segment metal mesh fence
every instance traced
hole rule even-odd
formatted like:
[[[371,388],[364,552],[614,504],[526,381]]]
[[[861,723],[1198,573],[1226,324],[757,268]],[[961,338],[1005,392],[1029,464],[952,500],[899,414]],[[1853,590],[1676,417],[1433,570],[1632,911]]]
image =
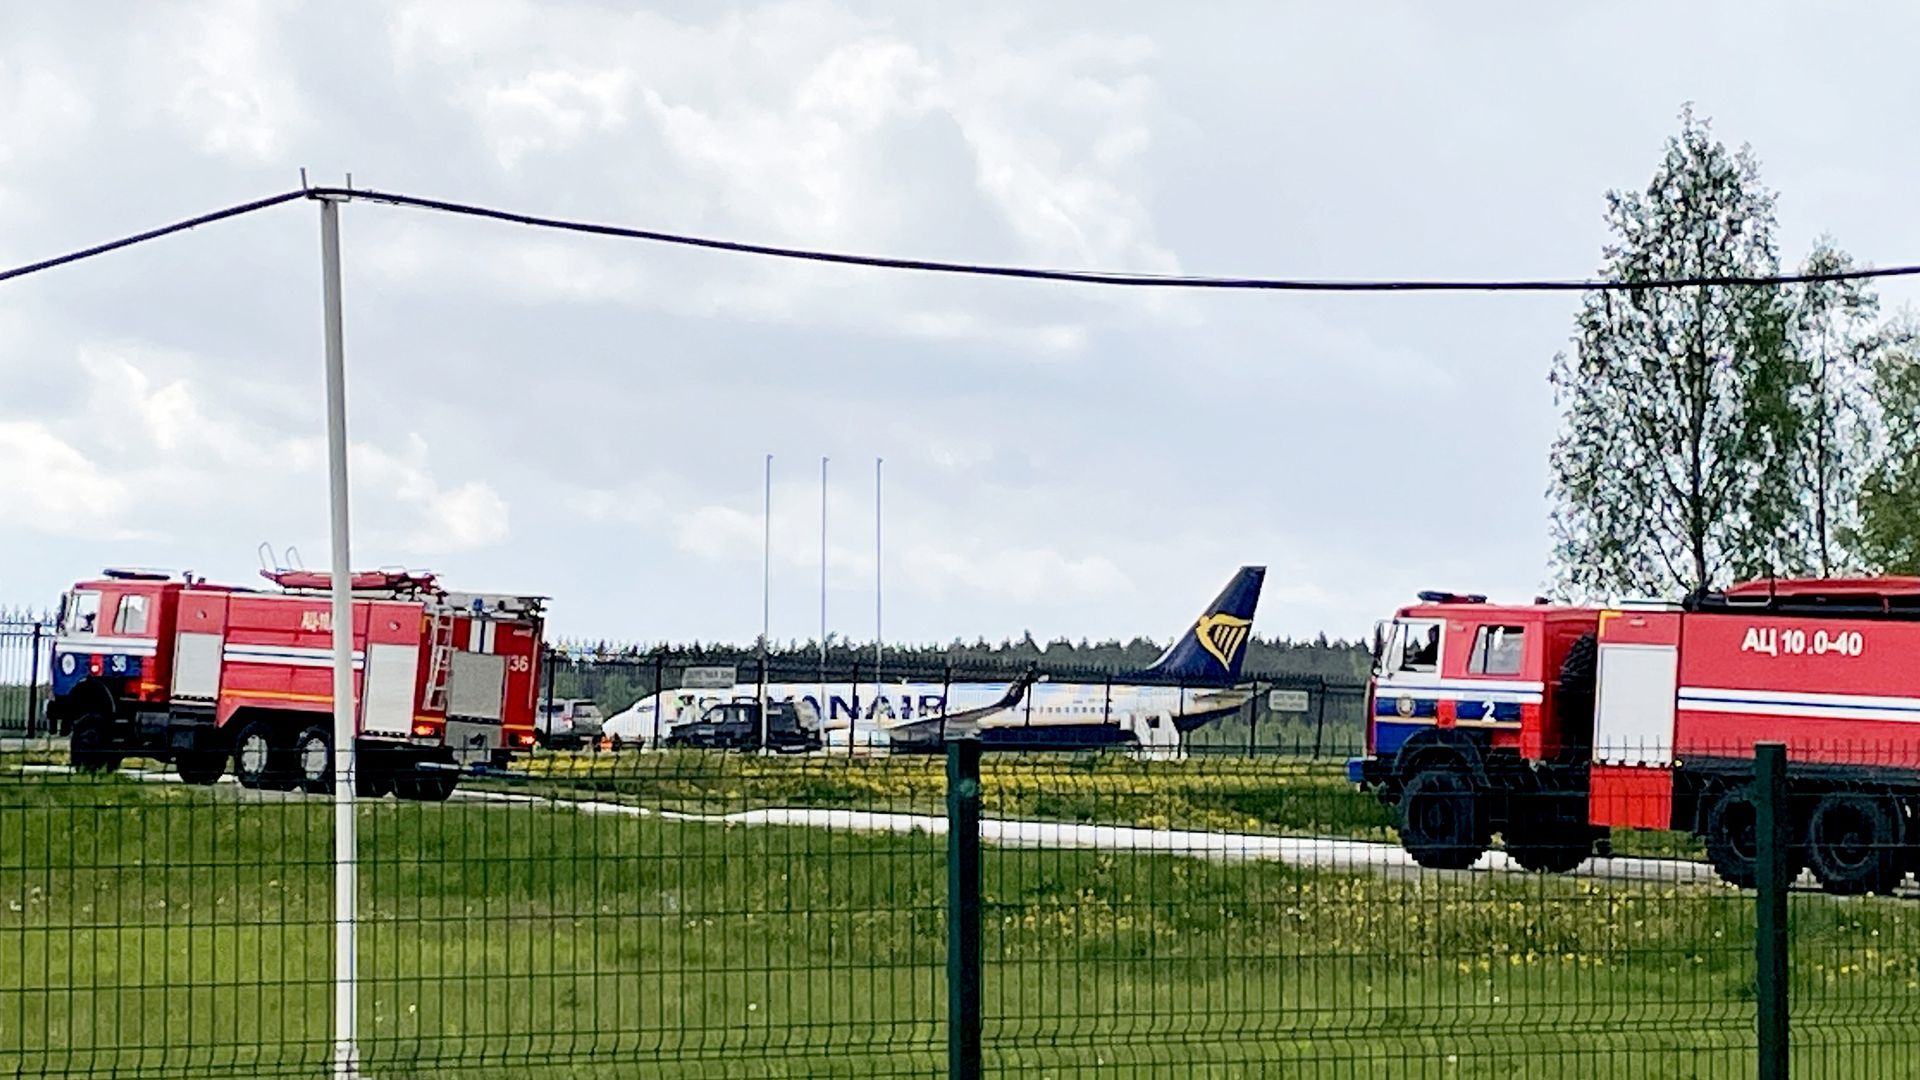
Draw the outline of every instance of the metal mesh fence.
[[[1602,801],[1575,790],[1499,804],[1445,786],[1363,791],[1308,740],[1297,753],[987,752],[978,770],[979,874],[973,886],[949,873],[954,786],[944,756],[830,748],[785,754],[684,748],[539,750],[442,791],[422,788],[356,801],[359,1063],[367,1076],[949,1076],[950,992],[974,984],[984,1073],[1013,1076],[1750,1077],[1766,1061],[1762,1002],[1773,988],[1791,999],[1793,1073],[1819,1077],[1920,1076],[1920,958],[1911,749],[1793,745],[1777,815],[1753,788],[1752,744],[1696,756],[1665,773],[1669,829],[1612,829],[1609,848],[1564,873],[1542,873],[1542,821],[1580,820]],[[333,1058],[333,803],[324,795],[180,775],[171,765],[133,756],[111,773],[75,774],[60,744],[0,753],[0,1072],[20,1076],[321,1076]],[[1785,841],[1770,848],[1796,874],[1776,982],[1767,979],[1765,889],[1733,887],[1728,872],[1764,886],[1757,865],[1774,821]],[[1423,866],[1405,849],[1408,832],[1466,842],[1456,871]],[[979,918],[978,955],[955,954],[948,930],[968,910]],[[1468,817],[1409,822],[1449,805]]]

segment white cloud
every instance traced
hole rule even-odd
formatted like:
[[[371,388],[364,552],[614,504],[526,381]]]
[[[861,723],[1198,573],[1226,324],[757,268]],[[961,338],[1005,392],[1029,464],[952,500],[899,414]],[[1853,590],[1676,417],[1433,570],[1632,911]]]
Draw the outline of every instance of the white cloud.
[[[490,546],[505,541],[509,535],[509,508],[504,498],[490,486],[480,481],[467,481],[452,489],[437,492],[429,499],[430,523],[413,533],[407,546],[423,552],[436,552]]]
[[[937,603],[955,596],[996,597],[1027,603],[1099,595],[1123,595],[1134,589],[1131,580],[1115,560],[1097,553],[1070,554],[1048,545],[1022,542],[1018,533],[980,529],[967,521],[965,508],[935,504],[912,492],[898,494],[887,503],[882,555],[889,576],[895,576],[925,601]],[[657,526],[670,529],[677,549],[711,564],[759,564],[770,539],[775,566],[816,571],[820,564],[819,493],[802,485],[776,485],[771,537],[759,510],[748,511],[732,505],[709,503],[655,519]],[[873,580],[876,553],[872,545],[873,505],[843,486],[829,487],[826,568],[836,587],[863,587]],[[862,543],[846,541],[856,527]]]
[[[107,447],[119,450],[132,463],[143,464],[148,454],[187,455],[208,464],[258,463],[263,452],[272,452],[262,433],[248,431],[246,421],[235,415],[208,416],[189,374],[198,362],[189,354],[125,342],[83,344],[77,351],[77,366],[86,375],[89,391],[88,414],[101,425],[93,429]]]
[[[572,491],[564,496],[563,505],[593,523],[644,524],[655,522],[666,504],[658,492],[650,488],[629,485],[615,489],[583,489]]]
[[[13,249],[20,235],[45,219],[48,210],[31,194],[35,189],[27,166],[53,160],[86,137],[94,111],[78,78],[57,57],[28,45],[10,58],[0,46],[0,266],[30,257],[28,251]]]
[[[287,511],[282,494],[291,484],[319,488],[325,473],[325,443],[319,436],[285,433],[275,413],[212,394],[199,372],[210,365],[189,354],[125,342],[81,345],[74,364],[85,380],[86,393],[57,429],[78,438],[64,438],[43,422],[9,418],[0,406],[0,471],[9,477],[8,503],[32,529],[57,533],[104,526],[167,533],[198,529],[207,515],[228,516],[250,504],[263,507],[261,530]],[[444,483],[435,472],[427,440],[415,433],[396,450],[360,440],[351,447],[350,470],[359,532],[371,547],[431,555],[497,545],[510,536],[509,503],[491,484],[477,478]]]
[[[48,426],[38,422],[0,419],[0,476],[7,478],[0,485],[0,515],[15,525],[58,535],[84,534],[120,518],[128,496],[128,485],[113,477]]]
[[[450,488],[443,485],[432,468],[428,440],[413,432],[397,451],[357,440],[350,446],[348,457],[349,480],[357,512],[370,508],[372,512],[359,520],[367,527],[355,526],[367,546],[392,549],[412,554],[437,555],[500,544],[510,537],[510,506],[494,487],[482,480],[466,480]],[[298,439],[286,446],[286,459],[303,472],[322,473],[327,449],[324,439]]]
[[[1153,271],[1177,270],[1178,260],[1156,240],[1148,206],[1135,190],[1154,122],[1153,52],[1139,35],[1082,35],[1060,44],[1032,42],[991,30],[920,42],[889,22],[860,19],[825,1],[750,6],[707,21],[515,0],[449,6],[439,0],[415,0],[394,13],[395,56],[409,81],[437,88],[469,115],[495,162],[540,183],[546,199],[574,185],[573,155],[591,152],[597,167],[620,179],[615,200],[599,200],[595,213],[653,227],[811,247],[1011,262],[1051,262]],[[478,241],[469,253],[437,226],[376,241],[402,248],[375,256],[390,281],[439,290],[480,286],[519,299],[538,294],[698,314],[869,329],[927,340],[992,342],[1042,356],[1086,348],[1089,320],[1151,316],[1164,302],[1076,292],[1069,310],[1038,316],[1011,291],[844,270],[686,256],[663,275],[659,249],[548,245],[520,235]]]
[[[526,155],[570,148],[586,133],[605,134],[624,126],[633,74],[625,70],[556,71],[539,71],[484,89],[480,106],[483,129],[502,168],[511,169]]]
[[[11,165],[39,158],[84,137],[93,111],[82,88],[78,85],[66,67],[50,56],[28,52],[15,59],[0,55],[0,165]]]
[[[308,117],[283,57],[275,19],[262,0],[207,0],[193,5],[170,7],[155,21],[150,37],[137,52],[141,60],[132,68],[131,93],[142,98],[152,94],[179,131],[210,155],[244,163],[274,161],[288,149]]]
[[[738,561],[760,557],[763,551],[762,524],[757,517],[731,507],[710,505],[677,515],[674,522],[676,543],[682,551],[710,561]],[[792,546],[782,546],[782,557],[790,563],[799,561]]]
[[[1099,556],[1071,557],[1053,548],[1003,547],[982,539],[945,543],[924,539],[908,546],[899,561],[908,580],[933,601],[971,592],[1029,601],[1131,593],[1133,583],[1113,560]]]

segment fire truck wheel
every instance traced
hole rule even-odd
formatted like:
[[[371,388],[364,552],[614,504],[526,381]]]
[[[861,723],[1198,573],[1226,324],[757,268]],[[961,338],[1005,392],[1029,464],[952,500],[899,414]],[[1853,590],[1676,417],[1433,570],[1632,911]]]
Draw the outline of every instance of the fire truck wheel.
[[[458,774],[448,770],[426,769],[409,769],[395,772],[393,779],[394,792],[398,798],[417,801],[441,802],[450,798],[458,782]]]
[[[1454,769],[1436,768],[1417,772],[1405,785],[1401,800],[1400,832],[1403,846],[1418,865],[1438,869],[1466,869],[1479,859],[1491,842],[1485,809],[1467,777]]]
[[[311,725],[301,731],[294,741],[292,749],[294,773],[297,784],[305,791],[315,794],[325,794],[332,791],[333,775],[333,757],[330,730],[319,725]]]
[[[376,755],[363,752],[357,755],[356,772],[354,779],[356,797],[372,799],[395,793],[392,774]]]
[[[1709,860],[1721,878],[1731,884],[1744,888],[1753,888],[1757,881],[1757,810],[1751,794],[1743,787],[1729,790],[1721,794],[1708,810],[1705,826],[1705,839]],[[1805,847],[1797,843],[1791,846],[1789,854],[1789,875],[1797,875],[1805,856]]]
[[[1512,819],[1504,829],[1504,850],[1513,861],[1529,872],[1566,873],[1578,868],[1593,852],[1593,833],[1586,820],[1585,803],[1576,793],[1552,792],[1530,796],[1516,806]]]
[[[113,750],[107,722],[95,715],[81,717],[74,725],[69,740],[70,765],[75,771],[86,773],[110,773],[117,769],[123,757]]]
[[[1807,860],[1826,892],[1837,894],[1893,893],[1903,878],[1899,807],[1890,799],[1857,792],[1831,792],[1819,798],[1809,820]]]
[[[206,787],[216,783],[226,771],[228,756],[225,751],[200,749],[179,752],[174,759],[175,768],[184,783]]]
[[[236,779],[243,787],[254,789],[287,790],[293,786],[287,774],[286,748],[280,745],[274,725],[264,720],[254,720],[243,727],[234,743],[233,769]]]

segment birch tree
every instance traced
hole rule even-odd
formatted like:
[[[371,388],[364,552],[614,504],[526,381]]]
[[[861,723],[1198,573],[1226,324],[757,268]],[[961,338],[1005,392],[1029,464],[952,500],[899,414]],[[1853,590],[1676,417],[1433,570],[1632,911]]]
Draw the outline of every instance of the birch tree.
[[[1885,421],[1862,431],[1860,441],[1868,461],[1860,486],[1857,518],[1844,536],[1865,568],[1880,573],[1920,575],[1920,425],[1914,422],[1920,415],[1920,325],[1907,315],[1880,329],[1873,338],[1871,358],[1873,408]]]
[[[1796,480],[1801,488],[1805,515],[1797,535],[1783,535],[1778,561],[1783,571],[1833,575],[1862,569],[1862,561],[1846,541],[1860,536],[1861,483],[1871,457],[1884,442],[1879,436],[1880,407],[1874,389],[1878,354],[1895,343],[1876,323],[1880,303],[1872,290],[1859,281],[1809,283],[1793,289],[1796,342],[1807,379],[1795,402],[1803,418]],[[1804,274],[1828,274],[1855,269],[1854,260],[1823,237],[1802,265]]]
[[[1551,451],[1551,505],[1557,574],[1564,589],[1583,597],[1619,593],[1668,596],[1771,570],[1798,548],[1805,507],[1797,468],[1805,438],[1806,366],[1797,346],[1792,299],[1777,288],[1727,285],[1589,293],[1581,304],[1572,350],[1556,356],[1551,379],[1563,424]],[[1773,194],[1763,186],[1751,150],[1729,151],[1688,108],[1645,190],[1609,192],[1606,217],[1612,238],[1603,250],[1603,276],[1628,282],[1683,278],[1764,276],[1778,273]]]

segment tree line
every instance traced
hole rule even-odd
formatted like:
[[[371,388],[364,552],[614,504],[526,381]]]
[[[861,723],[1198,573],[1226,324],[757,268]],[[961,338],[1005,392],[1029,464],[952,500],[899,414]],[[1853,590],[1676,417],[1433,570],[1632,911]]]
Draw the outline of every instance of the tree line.
[[[1783,285],[1709,284],[1679,288],[1589,292],[1582,300],[1570,349],[1555,356],[1551,378],[1562,426],[1550,454],[1554,575],[1561,591],[1576,599],[1629,595],[1667,598],[1757,577],[1920,573],[1920,433],[1909,420],[1920,408],[1920,326],[1910,311],[1886,312],[1871,284],[1855,280]],[[1645,188],[1608,192],[1602,275],[1615,281],[1766,277],[1781,274],[1774,192],[1764,185],[1752,148],[1728,149],[1688,107]],[[1821,236],[1795,269],[1808,275],[1848,271],[1857,265],[1832,237]]]
[[[900,643],[881,646],[881,668],[895,671],[938,672],[950,666],[957,672],[1008,672],[1036,666],[1043,672],[1124,674],[1146,668],[1169,644],[1142,637],[1096,641],[1059,638],[1043,643],[1029,634],[991,644],[982,637],[970,643],[957,639],[945,645]],[[1337,681],[1363,680],[1371,662],[1367,643],[1332,639],[1323,634],[1307,642],[1254,635],[1247,644],[1242,670],[1245,675],[1317,677]],[[644,644],[573,640],[557,642],[553,648],[562,657],[588,662],[660,663],[676,668],[694,664],[755,665],[761,655],[757,645],[697,642]],[[767,649],[769,666],[776,670],[802,671],[818,665],[822,655],[818,640],[775,642]],[[830,671],[850,672],[856,664],[870,672],[874,657],[873,645],[829,635],[826,656]]]

